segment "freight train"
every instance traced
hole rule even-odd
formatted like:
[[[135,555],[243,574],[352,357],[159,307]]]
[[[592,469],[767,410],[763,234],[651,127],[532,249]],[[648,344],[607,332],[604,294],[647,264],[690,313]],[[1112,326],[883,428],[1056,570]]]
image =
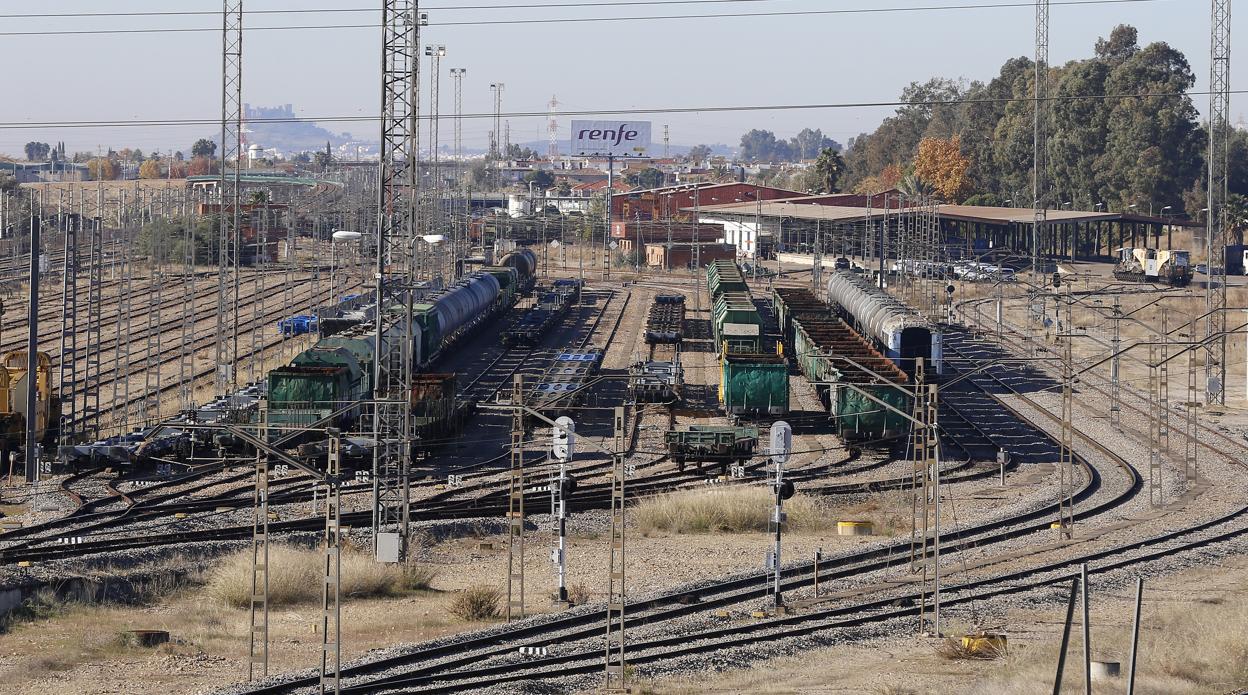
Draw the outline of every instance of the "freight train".
[[[943,374],[942,335],[940,328],[921,316],[913,309],[855,273],[848,271],[835,271],[827,282],[827,297],[837,315],[860,334],[875,343],[883,354],[909,374],[914,374],[916,363],[920,359],[925,360],[928,373]]]
[[[882,444],[909,431],[908,419],[896,411],[910,412],[911,406],[907,375],[843,320],[832,315],[832,308],[804,288],[778,288],[773,289],[773,302],[786,338],[792,346],[800,372],[815,385],[816,391],[831,417],[837,434],[845,441]]]
[[[727,413],[734,416],[753,416],[782,415],[789,411],[788,365],[784,357],[768,350],[769,346],[763,332],[763,321],[753,301],[743,275],[733,261],[719,260],[708,265],[706,277],[712,301],[712,331],[720,364],[719,398]]]
[[[425,372],[469,333],[489,320],[512,308],[521,296],[532,290],[535,282],[536,256],[526,248],[505,255],[497,265],[469,274],[449,287],[414,304],[409,326],[406,308],[399,303],[382,307],[381,348],[384,354],[410,356],[412,373]],[[305,426],[336,414],[335,424],[347,430],[363,413],[353,403],[372,397],[378,332],[374,321],[365,321],[323,338],[288,364],[269,373],[267,383],[269,425],[277,428]],[[423,384],[413,392],[413,407],[422,412],[429,411],[429,394],[436,393],[438,401],[446,401],[446,382]],[[432,426],[442,412],[450,419],[457,410],[436,405],[424,426]],[[405,335],[411,338],[405,347],[395,343]]]

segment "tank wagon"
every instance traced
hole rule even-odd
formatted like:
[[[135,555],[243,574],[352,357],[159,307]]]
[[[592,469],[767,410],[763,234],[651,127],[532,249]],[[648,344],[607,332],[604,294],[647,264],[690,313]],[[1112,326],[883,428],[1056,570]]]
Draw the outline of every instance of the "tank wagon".
[[[827,297],[836,313],[862,335],[877,344],[883,354],[909,373],[913,373],[916,359],[923,359],[936,374],[943,374],[942,353],[942,334],[939,328],[905,304],[856,274],[848,271],[835,271],[827,283]]]
[[[777,294],[778,312],[783,311],[791,316],[796,359],[802,374],[814,384],[821,401],[831,416],[837,433],[843,440],[855,442],[881,442],[906,433],[910,425],[905,417],[881,405],[881,401],[903,412],[911,411],[910,394],[904,389],[910,380],[904,372],[843,320],[831,315],[830,309],[807,289],[787,289]],[[825,308],[820,314],[814,311],[819,304]]]
[[[270,372],[267,379],[269,424],[279,429],[284,426],[305,426],[337,413],[336,425],[348,430],[361,414],[359,408],[349,408],[352,403],[370,398],[373,391],[377,330],[374,322],[364,321],[321,339],[286,365]],[[530,273],[534,267],[532,254],[516,253],[512,265],[502,265],[471,273],[442,291],[411,305],[410,327],[403,325],[409,320],[406,307],[400,302],[382,308],[382,349],[384,354],[400,354],[400,350],[411,356],[413,373],[426,372],[439,358],[480,325],[516,304],[521,287],[531,286],[533,278],[520,275],[517,266]],[[432,413],[421,417],[446,417],[456,409],[448,407],[447,384],[445,380],[419,393],[414,392],[414,408]],[[407,333],[411,344],[405,347],[394,344]]]
[[[533,251],[527,248],[519,248],[504,255],[499,259],[498,266],[515,269],[519,284],[516,290],[517,297],[527,296],[534,289],[538,265],[537,256]]]
[[[750,294],[748,285],[737,266],[732,261],[715,261],[708,266],[706,274],[709,292],[713,299],[712,314],[712,331],[720,361],[719,398],[727,413],[736,416],[781,415],[789,411],[788,367],[786,360],[774,352],[763,334],[763,322]]]

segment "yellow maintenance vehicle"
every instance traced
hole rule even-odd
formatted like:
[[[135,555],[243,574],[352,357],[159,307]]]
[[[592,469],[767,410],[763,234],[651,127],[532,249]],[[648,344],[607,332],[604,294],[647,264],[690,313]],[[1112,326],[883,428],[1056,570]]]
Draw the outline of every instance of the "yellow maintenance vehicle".
[[[1190,252],[1185,250],[1167,250],[1125,247],[1117,250],[1118,262],[1114,270],[1114,277],[1120,281],[1157,283],[1178,287],[1186,286],[1191,282],[1193,271],[1190,261]]]

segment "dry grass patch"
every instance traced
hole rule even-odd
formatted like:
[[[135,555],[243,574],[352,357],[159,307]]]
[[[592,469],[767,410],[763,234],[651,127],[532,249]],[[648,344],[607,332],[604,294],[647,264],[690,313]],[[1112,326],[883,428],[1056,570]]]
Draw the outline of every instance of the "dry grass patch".
[[[1144,620],[1142,627],[1136,692],[1146,695],[1190,695],[1231,692],[1248,684],[1248,621],[1248,595],[1236,594],[1224,601],[1181,601],[1168,604]],[[1058,644],[1056,636],[1042,644],[1011,652],[1001,673],[987,678],[970,692],[976,695],[1021,695],[1051,690]],[[1124,674],[1129,650],[1129,629],[1098,630],[1093,620],[1093,659],[1121,660]],[[1082,648],[1076,627],[1069,652],[1063,690],[1074,692],[1082,686],[1082,670],[1076,662]]]
[[[633,517],[642,533],[673,533],[680,534],[765,532],[774,506],[774,494],[766,487],[730,487],[724,489],[679,491],[643,500],[636,508]],[[820,532],[835,528],[836,522],[831,507],[825,500],[799,494],[784,502],[784,510],[787,516],[786,530],[793,532]]]
[[[448,608],[449,612],[462,620],[471,621],[479,621],[495,619],[501,615],[501,609],[502,591],[496,587],[484,585],[475,585],[455,595]]]
[[[389,565],[376,562],[369,554],[356,551],[343,551],[341,558],[341,590],[344,597],[357,598],[396,596],[409,591],[427,589],[434,576],[433,569],[417,565]],[[269,606],[294,605],[321,600],[324,555],[322,551],[277,544],[269,549]],[[252,588],[252,555],[249,549],[230,556],[208,574],[204,591],[211,598],[221,603],[238,608],[249,607]]]

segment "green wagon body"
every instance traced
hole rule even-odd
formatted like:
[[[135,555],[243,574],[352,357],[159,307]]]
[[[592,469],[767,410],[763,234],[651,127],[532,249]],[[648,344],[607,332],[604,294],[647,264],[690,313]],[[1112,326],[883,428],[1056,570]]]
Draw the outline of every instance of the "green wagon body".
[[[909,429],[909,421],[898,413],[888,410],[879,403],[844,385],[838,384],[829,388],[829,411],[837,425],[838,436],[847,441],[858,441],[888,438],[904,435]],[[912,411],[911,398],[907,393],[885,384],[855,385],[882,401],[904,412]]]
[[[838,435],[848,441],[865,441],[885,439],[905,434],[910,427],[906,417],[885,407],[878,400],[908,414],[911,410],[911,398],[906,385],[909,379],[892,361],[885,357],[843,321],[825,314],[814,313],[809,290],[800,290],[780,299],[790,312],[793,329],[793,342],[800,371],[812,382],[829,411]],[[806,307],[799,314],[795,307]]]
[[[702,425],[693,425],[687,430],[674,430],[665,432],[665,438],[668,454],[682,470],[686,461],[701,462],[716,462],[725,465],[731,462],[744,462],[752,457],[758,441],[758,429],[753,427],[741,427]]]
[[[748,286],[743,275],[733,260],[717,260],[707,265],[706,275],[709,294],[714,298],[726,293],[748,293]]]
[[[782,356],[754,354],[742,355],[726,354],[721,363],[721,382],[720,397],[726,411],[733,415],[763,414],[776,415],[787,413],[789,405],[788,363]]]

